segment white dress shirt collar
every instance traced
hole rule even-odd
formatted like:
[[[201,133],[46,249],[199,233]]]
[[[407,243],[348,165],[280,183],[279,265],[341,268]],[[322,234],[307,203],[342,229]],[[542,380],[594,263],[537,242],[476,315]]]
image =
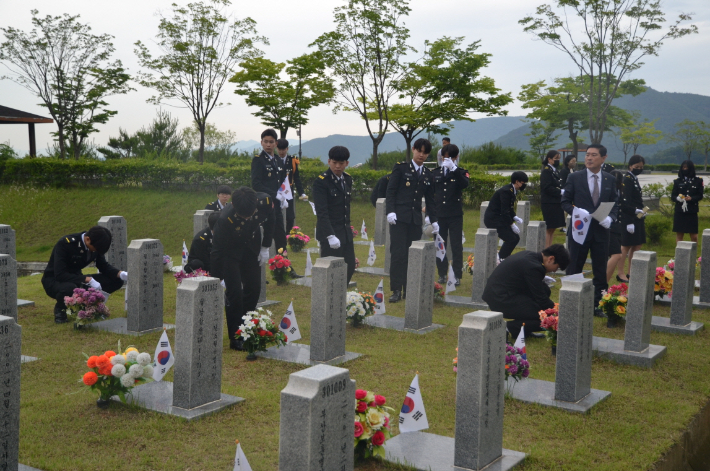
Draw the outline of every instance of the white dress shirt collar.
[[[415,171],[419,172],[419,170],[424,166],[422,165],[417,165],[414,161],[413,159],[412,162],[412,163],[415,169]]]

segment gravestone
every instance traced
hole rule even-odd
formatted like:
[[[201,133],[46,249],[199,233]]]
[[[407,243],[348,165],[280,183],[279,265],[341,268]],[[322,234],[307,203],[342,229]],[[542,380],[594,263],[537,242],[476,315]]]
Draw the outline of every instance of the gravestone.
[[[657,359],[665,355],[666,351],[666,346],[650,345],[651,322],[653,306],[655,275],[657,261],[656,252],[636,251],[632,260],[626,310],[625,335],[623,340],[612,339],[593,336],[593,350],[595,355],[607,358],[618,363],[651,368]]]
[[[528,224],[526,250],[540,253],[547,247],[545,246],[546,240],[546,231],[547,229],[545,221],[532,221]]]
[[[98,225],[104,227],[110,231],[112,236],[111,245],[105,255],[105,257],[109,264],[123,271],[127,271],[128,266],[127,255],[127,227],[126,220],[121,216],[103,216],[98,220]]]
[[[211,215],[214,211],[212,210],[197,210],[193,217],[193,237],[209,226],[208,221],[210,213]]]
[[[479,228],[486,228],[486,226],[484,222],[485,211],[487,210],[489,203],[488,201],[485,201],[481,203],[480,207],[480,211]]]
[[[524,221],[521,223],[514,223],[519,227],[520,231],[520,241],[518,245],[520,247],[526,247],[527,241],[527,231],[528,225],[530,221],[530,201],[520,201],[517,203],[516,216],[522,219]]]
[[[391,243],[390,228],[388,223],[385,229],[385,254],[384,273],[382,274],[389,276],[391,267]]]
[[[16,323],[18,316],[17,293],[17,266],[16,262],[12,256],[8,254],[0,254],[0,316],[12,317]]]
[[[433,304],[433,287],[435,279],[436,265],[436,250],[435,243],[431,241],[413,241],[409,249],[408,258],[407,285],[407,297],[405,301],[405,329],[418,330],[432,326]]]
[[[385,245],[386,229],[388,226],[386,210],[386,198],[378,198],[376,202],[375,236],[375,240],[374,241],[375,245]]]
[[[347,265],[342,257],[325,257],[317,259],[312,270],[313,285],[311,291],[311,333],[310,356],[311,361],[326,362],[345,355],[345,343],[347,275]]]
[[[290,374],[288,383],[281,393],[280,410],[279,471],[352,471],[354,467],[353,438],[354,434],[355,382],[349,379],[349,370],[328,365],[318,365],[295,373]]]
[[[447,296],[445,302],[447,304],[457,306],[469,306],[487,308],[487,305],[481,297],[488,278],[497,265],[497,254],[498,238],[496,229],[487,229],[479,228],[476,233],[474,252],[474,263],[472,277],[472,293],[470,298],[462,296]]]
[[[16,323],[15,319],[7,316],[0,316],[0,371],[0,395],[2,395],[2,420],[0,420],[0,469],[17,470],[19,457],[20,413],[20,403],[21,327]]]
[[[504,376],[506,324],[501,313],[479,311],[463,315],[463,321],[458,330],[458,357],[456,385],[456,410],[455,439],[422,432],[412,432],[400,434],[386,442],[386,459],[393,462],[406,463],[420,470],[442,471],[459,470],[508,470],[523,462],[525,453],[503,449]]]
[[[702,235],[702,241],[701,256],[702,258],[700,266],[701,270],[700,277],[700,285],[699,302],[701,303],[710,304],[710,229],[704,229]]]
[[[264,307],[272,305],[279,304],[281,301],[267,300],[267,276],[270,277],[268,265],[268,260],[262,264],[260,268],[261,274],[261,285],[260,292],[258,300],[257,307]],[[272,258],[276,255],[275,244],[272,239],[272,243],[269,250],[269,258]],[[260,227],[261,235],[263,241],[263,227]]]
[[[16,236],[15,232],[10,225],[0,224],[0,254],[6,254],[10,255],[14,259],[16,259]]]

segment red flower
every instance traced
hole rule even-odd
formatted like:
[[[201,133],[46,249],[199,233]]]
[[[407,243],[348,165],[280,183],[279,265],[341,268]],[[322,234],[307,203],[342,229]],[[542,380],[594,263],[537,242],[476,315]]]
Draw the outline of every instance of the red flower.
[[[389,418],[387,417],[385,417],[384,427],[388,428],[389,430]]]
[[[239,329],[236,333],[237,336],[240,336],[242,333],[241,329]]]
[[[97,357],[96,362],[96,366],[100,368],[107,365],[110,365],[110,361],[108,357],[105,355],[101,355]]]
[[[288,340],[287,336],[284,334],[284,342],[287,342]]]
[[[357,389],[355,395],[356,399],[359,400],[363,399],[366,397],[367,393],[367,391],[361,389]]]
[[[92,371],[93,372],[87,372],[83,377],[83,381],[87,386],[91,386],[95,384],[97,382],[98,378],[96,373]]]
[[[282,268],[284,267],[284,263],[280,261],[276,263],[276,267],[278,268]]]
[[[259,322],[259,320],[257,319],[252,319],[253,324],[258,324]]]
[[[374,401],[377,406],[381,406],[385,404],[386,402],[386,398],[383,396],[379,395],[375,395],[374,400]]]
[[[96,362],[98,358],[97,356],[90,356],[87,361],[87,367],[91,368],[95,368],[97,367]]]
[[[273,333],[270,331],[266,331],[266,336],[273,337]]]
[[[359,421],[355,421],[354,425],[355,425],[354,431],[354,435],[356,438],[361,436],[363,434],[364,430],[363,426],[362,425]]]
[[[99,370],[99,374],[106,376],[112,376],[111,372],[112,370],[112,366],[110,363],[106,366],[100,367]]]
[[[376,446],[380,446],[384,444],[385,440],[385,436],[383,432],[381,431],[377,431],[372,437],[372,444]]]
[[[264,330],[260,330],[259,332],[259,336],[263,337],[264,336],[266,335],[266,331]]]
[[[285,267],[289,267],[291,264],[291,262],[287,259],[283,261],[283,263]]]
[[[367,403],[366,403],[363,401],[358,401],[356,410],[358,413],[362,413],[366,411],[367,409]]]
[[[112,357],[116,355],[117,354],[113,351],[109,350],[110,351],[107,351],[103,354],[106,356],[110,359]]]
[[[375,403],[374,401],[370,401],[372,402],[368,403],[368,407],[375,407]]]

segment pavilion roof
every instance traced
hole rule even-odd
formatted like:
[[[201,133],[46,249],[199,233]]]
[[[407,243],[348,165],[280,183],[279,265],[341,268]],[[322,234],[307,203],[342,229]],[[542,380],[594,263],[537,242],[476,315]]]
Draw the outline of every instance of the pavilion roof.
[[[37,115],[0,105],[0,124],[15,123],[54,123],[53,119]]]

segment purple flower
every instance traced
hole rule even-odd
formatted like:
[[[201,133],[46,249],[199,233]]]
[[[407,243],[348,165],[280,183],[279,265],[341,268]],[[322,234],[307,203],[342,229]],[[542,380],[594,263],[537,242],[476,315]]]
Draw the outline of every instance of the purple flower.
[[[522,373],[522,377],[525,378],[527,378],[529,375],[529,371],[528,369],[524,369]]]
[[[508,371],[511,376],[515,376],[517,374],[518,370],[517,366],[515,365],[511,365],[508,370]]]

